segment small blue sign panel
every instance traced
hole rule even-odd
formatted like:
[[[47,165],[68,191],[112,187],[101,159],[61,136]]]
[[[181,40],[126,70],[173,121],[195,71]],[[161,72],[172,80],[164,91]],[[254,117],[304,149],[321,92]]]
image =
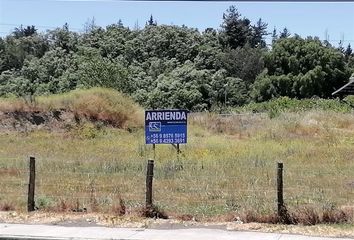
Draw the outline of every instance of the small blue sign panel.
[[[145,134],[146,144],[178,144],[187,143],[187,110],[146,110],[145,113]]]

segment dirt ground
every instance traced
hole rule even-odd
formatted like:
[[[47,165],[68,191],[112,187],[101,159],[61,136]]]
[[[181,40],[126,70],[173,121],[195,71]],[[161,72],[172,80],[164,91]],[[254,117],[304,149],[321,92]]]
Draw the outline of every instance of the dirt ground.
[[[123,217],[105,214],[89,213],[63,213],[41,212],[26,213],[10,212],[0,212],[0,222],[3,223],[40,224],[45,224],[72,227],[77,226],[86,227],[95,226],[118,227],[140,228],[163,229],[175,229],[200,228],[219,229],[233,231],[248,231],[271,232],[298,234],[313,236],[344,237],[354,237],[354,225],[345,224],[319,225],[312,226],[290,225],[271,224],[249,223],[242,223],[241,221],[227,222],[191,221],[184,221],[176,219],[148,219],[135,216],[123,216]]]

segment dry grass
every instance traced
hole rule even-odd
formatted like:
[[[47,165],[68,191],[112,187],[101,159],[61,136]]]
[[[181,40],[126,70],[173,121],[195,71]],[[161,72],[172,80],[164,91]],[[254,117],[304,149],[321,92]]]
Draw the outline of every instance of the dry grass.
[[[290,215],[290,224],[299,224],[307,226],[321,224],[340,224],[351,223],[353,220],[353,211],[348,209],[339,209],[335,208],[327,209],[319,209],[315,206],[304,205],[306,206],[300,206],[293,210]]]
[[[278,216],[274,213],[266,214],[261,214],[254,211],[248,210],[242,215],[240,219],[244,222],[247,223],[257,222],[260,223],[269,223],[273,224],[280,223]]]
[[[168,215],[162,210],[158,208],[160,207],[154,206],[150,206],[152,207],[142,207],[138,209],[138,216],[146,218],[153,218],[158,219],[156,218],[164,219],[168,219]]]
[[[338,223],[348,223],[352,222],[353,212],[351,211],[340,210],[334,209],[330,209],[332,210],[324,210],[322,214],[322,223],[331,223],[329,224]]]
[[[142,126],[143,119],[142,116],[142,110],[139,106],[126,96],[114,90],[99,88],[94,88],[86,90],[76,90],[65,94],[48,96],[44,97],[39,97],[37,101],[40,106],[48,110],[63,109],[69,110],[75,113],[77,116],[82,117],[95,121],[99,120],[120,128],[126,128],[127,126],[134,127]]]
[[[13,211],[15,210],[15,206],[12,204],[8,202],[3,202],[5,203],[1,203],[0,206],[0,211]]]
[[[1,99],[0,104],[0,112],[13,112],[20,111],[18,112],[25,111],[31,111],[36,110],[33,105],[30,104],[23,99],[20,99],[15,98],[11,99]]]
[[[285,202],[298,223],[309,224],[316,222],[348,222],[352,221],[353,212],[345,211],[345,216],[338,210],[328,210],[327,206],[336,206],[332,209],[342,209],[342,206],[353,206],[354,192],[353,184],[354,158],[353,147],[354,139],[353,114],[315,111],[300,113],[288,113],[272,119],[262,115],[246,115],[224,118],[207,114],[190,117],[188,145],[181,147],[182,153],[178,157],[174,148],[167,145],[157,146],[156,151],[154,186],[154,201],[158,208],[174,215],[202,219],[230,214],[241,217],[243,221],[274,222],[274,213],[276,206],[276,162],[280,161],[284,162],[284,186]],[[120,214],[121,208],[116,199],[124,200],[125,214],[129,214],[135,209],[140,209],[144,205],[146,160],[154,155],[151,146],[145,146],[143,129],[132,132],[119,129],[103,128],[95,138],[68,138],[67,134],[44,131],[34,131],[27,134],[15,133],[0,134],[0,169],[10,169],[27,170],[27,156],[32,155],[37,156],[37,198],[42,198],[42,209],[48,209],[63,201],[69,206],[61,208],[72,211],[78,198],[80,209],[86,208],[88,212],[95,211]],[[12,201],[18,209],[25,209],[27,172],[12,173],[0,175],[3,186],[0,191],[0,202]],[[309,204],[313,209],[302,209]]]
[[[128,97],[114,90],[99,88],[94,88],[86,90],[75,90],[68,93],[48,96],[42,96],[36,97],[34,101],[29,102],[24,99],[0,99],[0,112],[12,113],[31,112],[44,112],[63,111],[61,110],[72,112],[77,120],[83,119],[87,119],[94,122],[99,121],[120,128],[132,128],[141,127],[143,123],[142,109]]]
[[[126,207],[123,199],[121,198],[120,197],[118,203],[114,203],[112,209],[112,213],[119,216],[122,216],[126,214]]]

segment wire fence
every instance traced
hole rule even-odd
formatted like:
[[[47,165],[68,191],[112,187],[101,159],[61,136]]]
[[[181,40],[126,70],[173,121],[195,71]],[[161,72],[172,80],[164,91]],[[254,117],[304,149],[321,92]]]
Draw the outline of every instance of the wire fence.
[[[155,161],[152,196],[154,204],[169,212],[209,216],[252,209],[259,212],[270,212],[276,210],[277,204],[277,179],[276,164],[248,164],[238,165],[236,161],[193,161],[186,159],[178,159],[171,161]],[[82,209],[95,211],[110,212],[114,206],[123,200],[126,207],[131,208],[144,207],[146,199],[146,177],[147,161],[128,162],[122,163],[117,160],[116,164],[106,165],[99,162],[85,165],[79,165],[74,161],[60,161],[52,162],[48,159],[43,160],[37,159],[34,202],[36,208],[42,209],[67,210],[78,211]],[[284,185],[283,189],[285,204],[290,208],[310,204],[322,208],[329,206],[354,206],[354,181],[351,167],[340,169],[323,169],[319,166],[315,169],[310,169],[300,164],[290,164],[284,166]],[[17,209],[26,209],[28,202],[30,172],[28,159],[8,158],[0,158],[0,204],[11,204]]]

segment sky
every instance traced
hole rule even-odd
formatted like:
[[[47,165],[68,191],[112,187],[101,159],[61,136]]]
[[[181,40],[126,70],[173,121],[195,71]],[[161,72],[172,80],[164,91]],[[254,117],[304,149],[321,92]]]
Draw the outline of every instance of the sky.
[[[78,31],[83,31],[85,22],[94,17],[97,25],[104,27],[121,19],[124,25],[133,28],[138,24],[142,29],[152,13],[158,24],[164,24],[185,25],[189,27],[197,28],[201,31],[209,27],[219,29],[222,22],[222,15],[230,5],[235,5],[243,17],[248,17],[253,24],[260,18],[267,23],[269,32],[275,27],[279,30],[287,27],[292,34],[296,33],[303,37],[310,36],[316,36],[323,40],[327,37],[333,45],[337,45],[342,39],[344,47],[350,43],[354,47],[354,2],[260,2],[250,1],[246,2],[218,1],[171,1],[167,2],[161,1],[130,1],[108,0],[0,0],[0,36],[6,36],[16,27],[23,25],[35,25],[41,32],[47,29],[53,29],[68,23],[71,30]]]

